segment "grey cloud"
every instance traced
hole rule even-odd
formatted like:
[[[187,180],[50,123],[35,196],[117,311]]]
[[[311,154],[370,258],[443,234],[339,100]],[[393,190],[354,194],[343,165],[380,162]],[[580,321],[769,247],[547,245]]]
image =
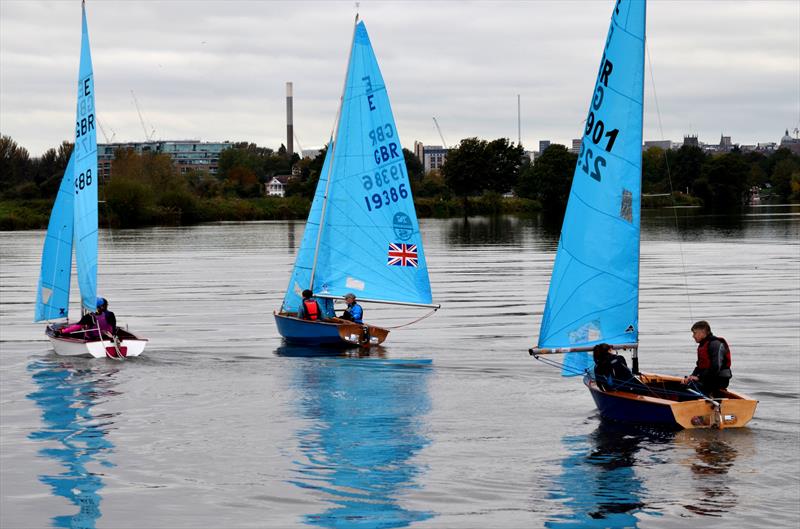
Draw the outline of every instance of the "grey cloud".
[[[117,140],[141,140],[144,134],[129,91],[134,89],[146,121],[157,129],[156,137],[246,140],[275,148],[285,139],[284,82],[295,82],[295,128],[304,147],[319,147],[327,141],[338,103],[352,30],[353,2],[270,2],[93,1],[87,6],[101,124],[115,131]],[[523,144],[533,146],[542,138],[566,143],[580,134],[613,2],[576,0],[571,2],[362,2],[361,9],[387,84],[401,137],[408,148],[416,139],[435,144],[441,143],[430,118],[436,115],[450,144],[466,136],[516,138],[516,93],[522,96]],[[800,112],[799,4],[795,2],[651,1],[648,7],[648,40],[666,138],[678,140],[687,132],[698,132],[703,141],[715,141],[722,130],[741,143],[778,140],[784,129],[797,126]],[[2,2],[0,13],[0,129],[36,154],[70,136],[80,39],[80,11],[78,2]],[[647,71],[645,139],[660,138]]]

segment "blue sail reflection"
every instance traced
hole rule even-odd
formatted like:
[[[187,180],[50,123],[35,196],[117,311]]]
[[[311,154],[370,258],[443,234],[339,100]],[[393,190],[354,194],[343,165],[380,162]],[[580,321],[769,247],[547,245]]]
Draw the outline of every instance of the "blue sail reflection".
[[[560,512],[545,523],[545,527],[562,529],[579,528],[617,529],[638,527],[637,514],[647,511],[643,498],[647,492],[636,472],[637,454],[643,442],[667,442],[672,434],[647,431],[613,424],[603,421],[595,431],[587,435],[565,436],[562,441],[570,454],[562,461],[563,473],[553,481],[549,498],[560,502]],[[655,514],[649,510],[646,514]]]
[[[334,506],[324,512],[304,516],[304,522],[309,525],[334,528],[390,528],[403,527],[433,517],[434,513],[404,509],[399,502],[399,496],[405,491],[420,487],[416,481],[423,471],[412,459],[431,441],[424,434],[424,416],[431,410],[426,381],[430,375],[430,360],[395,361],[380,359],[330,358],[297,361],[293,383],[299,396],[297,403],[300,417],[312,421],[308,427],[298,432],[299,444],[304,460],[295,462],[297,477],[291,481],[295,486],[314,491]]]
[[[29,434],[30,439],[47,443],[47,447],[39,450],[39,455],[56,462],[64,468],[59,474],[47,474],[38,476],[41,482],[51,487],[53,494],[65,498],[79,509],[74,515],[60,515],[52,518],[52,527],[78,529],[93,529],[97,519],[101,517],[99,492],[103,487],[102,473],[92,468],[97,464],[104,467],[114,467],[108,459],[114,447],[105,434],[113,425],[113,414],[92,415],[92,408],[106,397],[117,394],[112,388],[115,369],[91,367],[78,368],[72,365],[55,361],[40,360],[32,362],[27,368],[39,389],[27,395],[42,411],[42,424],[40,429]]]

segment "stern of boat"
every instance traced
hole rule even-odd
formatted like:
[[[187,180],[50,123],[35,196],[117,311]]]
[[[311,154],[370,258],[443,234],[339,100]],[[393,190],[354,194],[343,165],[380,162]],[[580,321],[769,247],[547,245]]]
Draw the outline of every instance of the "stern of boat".
[[[88,341],[81,338],[61,336],[57,335],[55,331],[65,326],[64,324],[52,324],[47,327],[46,334],[56,354],[63,356],[122,359],[136,357],[142,354],[146,346],[148,340],[137,336],[120,328],[117,335],[119,339],[117,343],[110,340],[98,340]]]
[[[345,319],[343,323],[339,325],[339,335],[342,340],[350,344],[362,347],[369,347],[382,344],[390,332],[386,329],[371,325],[348,322]]]

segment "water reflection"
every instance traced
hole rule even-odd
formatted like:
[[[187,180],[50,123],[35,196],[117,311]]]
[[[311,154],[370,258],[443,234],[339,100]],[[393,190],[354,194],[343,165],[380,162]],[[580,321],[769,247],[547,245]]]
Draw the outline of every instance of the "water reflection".
[[[678,434],[676,440],[679,444],[692,446],[696,455],[688,463],[693,476],[692,482],[698,494],[697,500],[683,506],[688,510],[698,515],[720,517],[730,512],[738,502],[738,495],[731,489],[728,474],[740,452],[731,443],[734,439],[738,447],[747,446],[741,442],[750,435],[749,429],[734,432],[700,431],[685,431]]]
[[[65,498],[79,509],[74,515],[53,516],[51,526],[61,528],[86,529],[95,528],[95,521],[101,517],[100,504],[102,499],[99,493],[103,486],[103,474],[96,466],[109,467],[115,466],[108,460],[114,447],[105,435],[113,426],[113,414],[92,414],[92,408],[106,398],[117,394],[113,389],[116,369],[92,366],[88,362],[72,364],[48,360],[36,360],[27,367],[39,389],[27,395],[42,410],[42,427],[28,435],[30,439],[46,443],[46,447],[39,449],[39,455],[58,463],[62,468],[61,473],[39,475],[40,481],[51,487],[53,494]]]
[[[296,248],[296,233],[295,233],[297,222],[293,220],[289,220],[287,223],[287,253],[294,255]]]
[[[405,527],[415,522],[432,518],[433,513],[406,509],[400,504],[403,491],[420,487],[418,481],[423,471],[414,461],[414,456],[431,442],[424,433],[424,418],[431,407],[426,384],[431,371],[430,360],[394,360],[341,357],[337,358],[294,358],[292,386],[296,389],[298,414],[308,421],[308,426],[296,433],[303,458],[295,462],[295,477],[291,482],[333,505],[324,512],[303,516],[307,525],[336,528],[373,527],[389,528]]]
[[[521,231],[518,226],[524,221],[516,217],[508,216],[493,216],[491,217],[478,217],[455,219],[450,219],[447,231],[448,244],[456,246],[483,244],[516,244],[521,243]]]
[[[368,349],[354,347],[330,345],[323,347],[314,347],[285,343],[274,351],[277,356],[292,357],[340,357],[363,358],[386,358],[386,349],[380,345],[373,346]]]
[[[549,528],[638,528],[638,513],[644,512],[646,506],[644,498],[646,492],[641,478],[636,473],[637,455],[643,442],[668,442],[674,434],[649,431],[601,421],[600,426],[589,435],[565,436],[562,441],[569,454],[562,462],[562,474],[553,480],[551,498],[560,502],[559,514],[554,515],[544,525]]]

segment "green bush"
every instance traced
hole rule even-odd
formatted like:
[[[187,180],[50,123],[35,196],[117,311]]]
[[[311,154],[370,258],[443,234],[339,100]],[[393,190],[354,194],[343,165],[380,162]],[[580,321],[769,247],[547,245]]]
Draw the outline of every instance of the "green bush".
[[[158,205],[163,209],[170,213],[173,217],[177,219],[177,224],[191,224],[202,220],[201,212],[198,199],[189,191],[185,189],[169,190],[158,198]]]
[[[105,188],[105,195],[111,224],[120,227],[135,227],[149,224],[156,215],[153,193],[145,184],[135,180],[123,178],[118,178],[111,181]]]

